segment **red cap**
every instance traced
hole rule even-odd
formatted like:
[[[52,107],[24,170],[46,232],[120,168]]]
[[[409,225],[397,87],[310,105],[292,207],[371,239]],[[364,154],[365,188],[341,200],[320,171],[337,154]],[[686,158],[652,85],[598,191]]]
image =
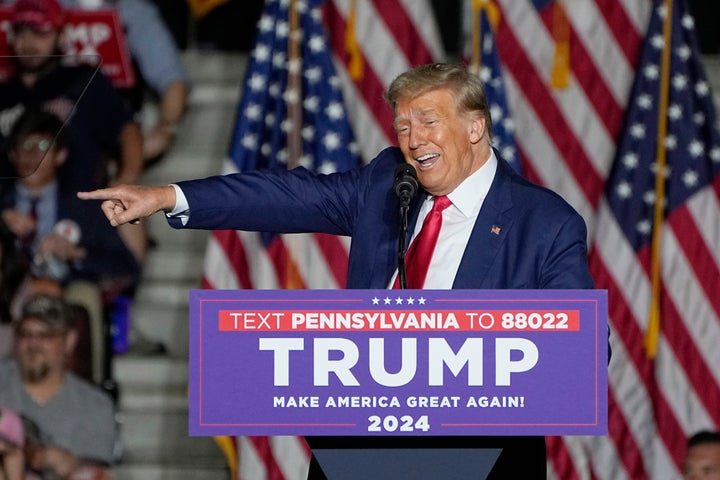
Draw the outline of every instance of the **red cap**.
[[[21,24],[26,24],[37,30],[44,31],[59,30],[63,25],[63,10],[59,3],[55,0],[16,0],[12,7],[11,23],[14,25]]]

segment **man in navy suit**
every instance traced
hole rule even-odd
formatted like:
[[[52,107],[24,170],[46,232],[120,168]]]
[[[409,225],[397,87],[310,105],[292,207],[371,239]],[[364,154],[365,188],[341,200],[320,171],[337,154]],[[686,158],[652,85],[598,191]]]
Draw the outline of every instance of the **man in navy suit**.
[[[460,65],[436,64],[417,67],[393,80],[386,97],[394,112],[399,147],[387,148],[364,168],[330,175],[317,175],[301,168],[288,171],[258,171],[184,182],[165,187],[122,186],[79,194],[84,199],[103,199],[103,209],[111,224],[118,225],[164,210],[174,228],[231,229],[285,232],[322,232],[352,236],[347,288],[391,288],[397,275],[398,201],[392,188],[396,167],[403,162],[415,167],[422,191],[410,204],[409,232],[414,239],[437,198],[446,195],[452,204],[442,212],[442,226],[422,288],[441,289],[575,289],[594,288],[587,266],[586,227],[580,215],[559,196],[520,177],[491,148],[491,117],[481,81]],[[546,478],[545,444],[542,438],[478,437],[373,439],[310,439],[311,446],[394,446],[495,447],[504,449],[489,478]],[[320,474],[314,465],[310,475]]]

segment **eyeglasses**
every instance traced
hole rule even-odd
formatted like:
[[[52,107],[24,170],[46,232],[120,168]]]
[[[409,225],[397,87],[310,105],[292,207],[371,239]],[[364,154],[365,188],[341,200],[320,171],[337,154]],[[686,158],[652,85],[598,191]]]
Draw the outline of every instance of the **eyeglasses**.
[[[31,152],[36,152],[45,153],[51,148],[52,142],[45,138],[35,139],[29,138],[19,144],[18,146],[22,151],[30,153]]]

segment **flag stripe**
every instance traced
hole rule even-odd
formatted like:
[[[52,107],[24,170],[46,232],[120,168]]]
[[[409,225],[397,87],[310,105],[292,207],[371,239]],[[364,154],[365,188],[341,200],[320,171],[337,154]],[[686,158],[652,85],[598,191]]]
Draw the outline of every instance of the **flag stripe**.
[[[393,118],[391,113],[384,101],[384,85],[382,79],[376,74],[373,66],[367,62],[367,55],[363,52],[363,59],[365,66],[363,77],[356,82],[357,90],[360,94],[358,100],[363,101],[367,106],[367,111],[372,112],[373,120],[384,133],[386,139],[394,138],[394,131],[392,127]],[[329,35],[334,54],[346,68],[349,62],[349,57],[344,49],[344,38],[346,27],[345,19],[336,6],[336,2],[332,1],[326,3],[325,9]],[[372,157],[365,159],[369,161]]]
[[[415,28],[415,24],[409,16],[407,11],[402,8],[383,8],[386,0],[372,0],[377,16],[383,20],[389,32],[393,35],[398,46],[407,60],[408,64],[405,69],[409,67],[425,64],[432,61],[433,57],[419,33]]]
[[[337,288],[342,288],[347,283],[347,272],[348,268],[347,263],[339,262],[335,261],[336,258],[346,258],[348,254],[348,249],[337,236],[322,234],[313,234],[314,237],[325,259],[325,263],[330,269]]]
[[[546,79],[549,75],[541,75],[529,57],[531,46],[520,44],[516,35],[506,22],[501,22],[497,32],[498,46],[501,56],[514,59],[512,64],[506,64],[508,74],[513,76],[521,91],[525,92],[525,100],[530,104],[544,124],[550,126],[546,130],[549,138],[565,156],[571,156],[575,162],[566,165],[591,205],[595,205],[601,193],[604,185],[595,167],[575,135],[569,123],[571,117],[565,115],[549,91]],[[522,20],[522,29],[537,30],[537,26],[532,27],[527,15],[518,8],[514,8],[519,18],[510,18],[514,12],[510,12],[503,17],[509,21]],[[536,44],[542,43],[533,34],[526,37],[535,39]],[[524,31],[518,29],[521,25],[514,25],[514,31]],[[524,2],[514,2],[519,4]]]
[[[605,17],[604,25],[612,31],[612,35],[616,40],[612,45],[622,51],[630,67],[635,64],[638,58],[642,39],[642,34],[639,32],[644,32],[646,27],[647,11],[638,15],[643,20],[640,25],[632,20],[628,13],[623,7],[621,3],[613,0],[595,0],[597,11]],[[632,78],[631,72],[622,72],[617,77],[628,78]],[[635,3],[651,3],[649,2],[632,2]],[[608,74],[614,73],[609,70]]]

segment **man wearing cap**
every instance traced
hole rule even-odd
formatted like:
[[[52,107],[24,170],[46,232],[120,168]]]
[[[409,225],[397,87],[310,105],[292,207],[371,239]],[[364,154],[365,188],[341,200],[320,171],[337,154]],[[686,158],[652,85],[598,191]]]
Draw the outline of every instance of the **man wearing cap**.
[[[77,339],[67,306],[63,301],[49,296],[39,295],[29,299],[25,304],[15,330],[15,359],[0,364],[0,404],[21,414],[37,426],[37,435],[31,435],[26,431],[26,460],[28,467],[42,475],[45,479],[66,478],[75,471],[93,468],[101,472],[115,460],[114,451],[116,436],[115,412],[112,400],[103,392],[66,369],[67,357],[73,353]]]
[[[69,121],[73,131],[70,154],[62,172],[62,182],[71,192],[93,185],[104,185],[109,181],[105,160],[119,148],[119,163],[113,181],[137,180],[142,169],[142,134],[120,94],[102,73],[87,65],[70,66],[62,63],[61,39],[64,20],[63,11],[57,0],[17,0],[12,6],[10,43],[15,57],[15,73],[5,82],[0,85],[0,141],[4,142],[14,122],[27,107],[36,107],[51,111],[64,121]]]

